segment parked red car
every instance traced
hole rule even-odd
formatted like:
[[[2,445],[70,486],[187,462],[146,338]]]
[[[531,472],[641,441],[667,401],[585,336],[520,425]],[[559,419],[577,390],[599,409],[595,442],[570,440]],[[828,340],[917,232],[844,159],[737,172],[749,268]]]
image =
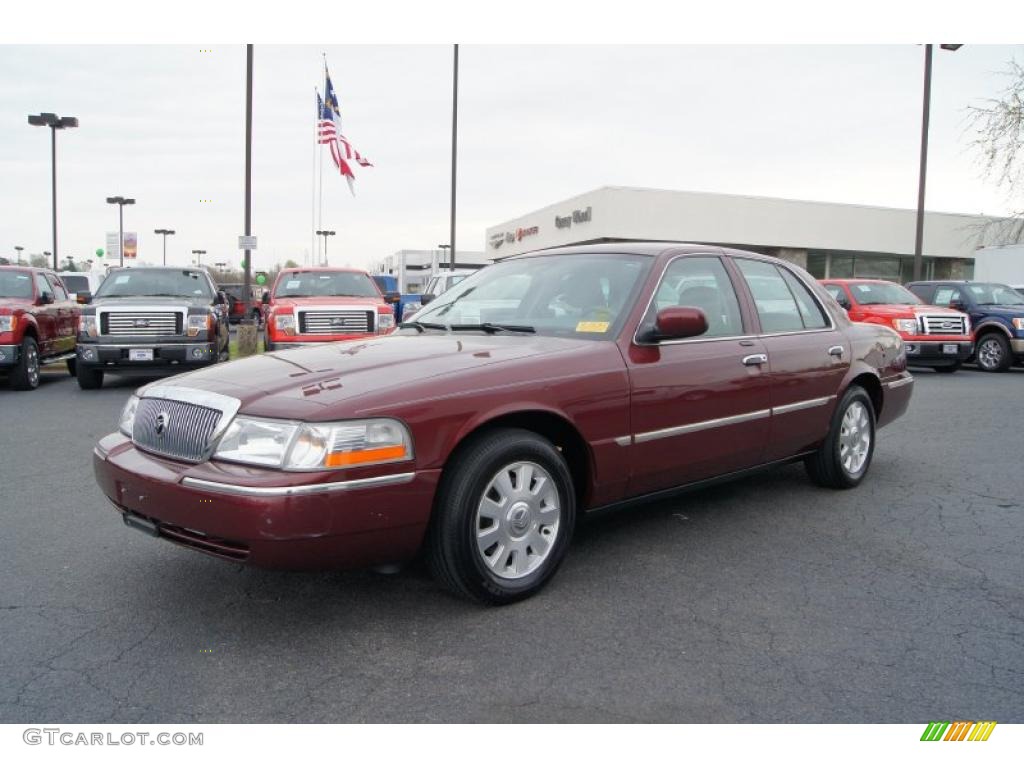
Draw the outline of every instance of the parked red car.
[[[771,257],[704,246],[614,243],[533,253],[506,259],[467,278],[393,334],[248,358],[143,387],[124,406],[118,431],[101,439],[95,449],[95,476],[128,525],[198,550],[238,562],[289,568],[360,566],[409,560],[423,546],[436,579],[454,592],[491,603],[506,603],[534,593],[552,576],[567,552],[578,513],[656,497],[789,461],[803,460],[816,483],[846,489],[864,480],[875,446],[875,430],[905,413],[913,387],[900,337],[888,327],[851,323],[805,271]]]
[[[0,266],[0,375],[7,374],[14,389],[23,390],[35,389],[38,385],[40,366],[65,360],[70,373],[75,374],[75,343],[80,312],[78,304],[70,300],[67,290],[58,275],[51,270],[16,266]]]
[[[348,340],[391,332],[394,327],[394,310],[371,277],[364,271],[346,268],[318,267],[286,269],[279,273],[271,290],[263,295],[266,318],[264,349],[270,351],[303,345]]]
[[[939,372],[955,372],[974,353],[969,316],[964,313],[944,307],[926,305],[917,296],[898,284],[881,280],[857,279],[828,279],[821,281],[826,289],[846,311],[852,321],[878,324],[892,328],[902,337],[905,343],[908,364],[932,368]]]

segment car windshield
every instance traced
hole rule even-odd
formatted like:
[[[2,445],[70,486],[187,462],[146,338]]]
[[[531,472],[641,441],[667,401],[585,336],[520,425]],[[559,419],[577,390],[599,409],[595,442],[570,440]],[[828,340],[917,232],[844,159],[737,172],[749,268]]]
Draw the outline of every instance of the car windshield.
[[[585,338],[606,338],[616,334],[653,259],[638,255],[598,254],[535,256],[497,263],[471,275],[415,315],[416,323],[459,327],[489,325],[492,331],[512,326],[531,330],[544,335],[564,335]]]
[[[315,297],[350,296],[372,298],[380,298],[380,293],[375,282],[366,273],[338,271],[302,271],[283,274],[277,283],[274,294],[275,297]]]
[[[1000,284],[976,283],[966,284],[966,288],[972,296],[974,303],[982,305],[1024,305],[1024,298],[1019,293],[1008,286]]]
[[[148,269],[136,268],[112,271],[104,280],[96,294],[96,298],[115,297],[144,296],[195,297],[212,299],[214,295],[205,273],[193,270],[171,269]]]
[[[879,282],[864,282],[862,283],[850,283],[849,287],[857,304],[864,305],[889,304],[921,304],[920,299],[903,287],[893,283]]]
[[[8,298],[31,299],[33,295],[32,290],[32,282],[30,274],[26,272],[4,270],[0,270],[0,297]]]

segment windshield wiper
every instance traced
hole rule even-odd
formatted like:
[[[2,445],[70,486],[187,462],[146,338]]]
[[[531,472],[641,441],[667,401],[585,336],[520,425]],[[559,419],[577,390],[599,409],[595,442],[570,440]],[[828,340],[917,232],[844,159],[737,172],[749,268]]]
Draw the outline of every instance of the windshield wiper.
[[[450,331],[451,327],[444,324],[427,322],[413,321],[409,321],[398,324],[398,329],[409,328],[413,328],[417,330],[421,333],[428,329]]]
[[[449,326],[452,331],[473,330],[481,330],[487,333],[492,334],[502,332],[536,333],[536,329],[532,326],[526,325],[512,325],[496,324],[487,322],[478,324],[461,324]]]

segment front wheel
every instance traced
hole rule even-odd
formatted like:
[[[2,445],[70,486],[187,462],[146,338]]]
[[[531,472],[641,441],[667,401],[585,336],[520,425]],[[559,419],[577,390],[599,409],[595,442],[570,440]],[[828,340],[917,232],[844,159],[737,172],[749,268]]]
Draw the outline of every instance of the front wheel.
[[[34,338],[26,336],[21,343],[18,363],[11,374],[11,384],[14,390],[33,390],[38,387],[40,378],[40,369],[38,347]]]
[[[436,580],[453,593],[491,604],[507,604],[535,594],[555,574],[568,549],[576,518],[575,494],[571,474],[560,452],[549,441],[532,432],[519,429],[500,429],[483,434],[461,447],[449,462],[438,493],[426,547],[427,563]]]
[[[66,365],[68,372],[72,377],[76,376],[77,364],[77,358],[72,357],[66,360]]]
[[[987,372],[1004,372],[1010,368],[1012,361],[1009,342],[1002,333],[990,333],[979,340],[976,351],[976,361],[980,369]]]
[[[104,376],[104,371],[93,367],[85,366],[76,366],[76,376],[80,389],[85,390],[94,390],[102,387]]]
[[[866,391],[858,386],[851,386],[842,397],[833,417],[829,433],[817,451],[804,462],[812,481],[821,486],[838,489],[847,489],[857,486],[865,477],[872,459],[875,441],[875,415],[873,405]]]

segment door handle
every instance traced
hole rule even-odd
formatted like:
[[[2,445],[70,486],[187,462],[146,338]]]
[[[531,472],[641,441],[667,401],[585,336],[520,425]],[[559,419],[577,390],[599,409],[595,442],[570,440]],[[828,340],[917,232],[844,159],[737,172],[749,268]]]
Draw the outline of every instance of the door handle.
[[[830,356],[840,358],[842,357],[844,350],[843,346],[837,345],[829,348],[828,353]]]
[[[754,354],[746,356],[742,358],[742,364],[748,366],[767,364],[768,360],[768,355],[761,353],[763,354]]]

